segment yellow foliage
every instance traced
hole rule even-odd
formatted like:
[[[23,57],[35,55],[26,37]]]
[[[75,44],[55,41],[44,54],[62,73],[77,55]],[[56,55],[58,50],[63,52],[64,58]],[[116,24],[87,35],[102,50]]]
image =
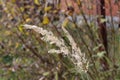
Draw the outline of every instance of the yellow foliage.
[[[23,33],[23,26],[20,25],[18,28],[19,31]]]
[[[32,20],[29,18],[28,18],[24,21],[29,22]]]
[[[27,35],[29,35],[29,32],[24,33]]]
[[[57,4],[57,9],[60,9],[60,4]]]
[[[69,21],[68,19],[65,19],[63,23],[62,22],[62,27],[66,27]]]
[[[7,30],[4,32],[6,33],[4,34],[8,36],[12,34],[12,32]]]
[[[51,10],[52,7],[50,6],[46,7],[44,9],[45,13],[46,12],[50,10]]]
[[[50,22],[48,17],[46,16],[43,17],[43,22],[41,22],[45,25],[50,23],[48,22]]]
[[[76,27],[75,23],[74,23],[70,21],[68,21],[70,20],[66,18],[62,24],[62,27],[68,27],[75,28]]]
[[[24,7],[20,7],[20,9],[23,13],[24,10]]]
[[[79,0],[77,0],[77,4],[80,5],[81,5],[81,1]]]
[[[72,23],[72,27],[76,27],[75,23]]]
[[[17,2],[15,1],[17,0],[12,0],[13,3]]]
[[[34,2],[36,5],[40,5],[40,4],[39,0],[34,0]]]
[[[59,11],[55,10],[54,9],[53,13],[57,13]]]
[[[18,42],[15,44],[15,48],[18,48],[19,44]]]

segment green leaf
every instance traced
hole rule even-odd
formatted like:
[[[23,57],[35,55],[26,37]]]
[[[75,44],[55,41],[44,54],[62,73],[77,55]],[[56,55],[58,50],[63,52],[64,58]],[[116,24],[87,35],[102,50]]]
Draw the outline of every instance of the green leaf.
[[[6,78],[2,77],[0,77],[0,80],[8,80]]]
[[[5,55],[5,57],[4,55],[2,59],[3,63],[7,64],[11,64],[13,60],[13,57],[9,55]]]
[[[45,76],[47,76],[51,73],[49,72],[44,72],[43,75]]]
[[[97,55],[99,58],[103,57],[106,52],[104,51],[100,52],[98,52]]]
[[[99,49],[102,45],[103,44],[99,44],[99,45],[93,48],[93,51],[95,51]]]
[[[103,18],[101,18],[100,21],[102,23],[106,22],[107,20]]]
[[[58,72],[55,72],[55,80],[58,80]]]

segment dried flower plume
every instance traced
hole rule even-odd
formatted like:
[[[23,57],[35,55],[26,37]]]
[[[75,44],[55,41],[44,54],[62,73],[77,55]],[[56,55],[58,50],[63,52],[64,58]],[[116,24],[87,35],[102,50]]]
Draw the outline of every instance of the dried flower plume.
[[[88,63],[89,63],[87,59],[85,58],[85,54],[81,52],[80,48],[78,47],[77,46],[77,45],[74,40],[73,38],[69,33],[63,26],[62,28],[63,32],[67,35],[66,36],[70,42],[71,48],[73,50],[69,50],[69,49],[65,44],[64,40],[61,38],[56,37],[53,33],[53,32],[46,30],[40,27],[34,26],[36,25],[30,25],[26,24],[24,25],[25,29],[31,29],[38,33],[42,35],[41,39],[46,42],[49,42],[51,45],[54,44],[58,47],[59,47],[59,50],[54,49],[50,49],[48,52],[48,53],[52,53],[63,54],[61,55],[70,57],[71,61],[73,62],[76,67],[77,71],[80,71],[87,72],[88,68]]]

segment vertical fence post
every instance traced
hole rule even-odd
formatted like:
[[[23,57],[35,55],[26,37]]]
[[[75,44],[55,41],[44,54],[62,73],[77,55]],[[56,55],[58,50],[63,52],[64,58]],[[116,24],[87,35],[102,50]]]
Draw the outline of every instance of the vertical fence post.
[[[105,56],[108,57],[108,47],[107,36],[106,23],[107,22],[101,22],[101,19],[106,19],[106,15],[105,4],[105,0],[96,0],[98,4],[96,6],[97,15],[99,15],[99,16],[97,20],[99,28],[100,37],[102,41],[106,52]],[[109,66],[106,59],[104,58],[103,57],[100,61],[101,65],[102,66],[104,70],[108,70],[109,68]]]
[[[97,7],[97,15],[100,15],[100,17],[98,17],[98,24],[100,31],[100,36],[102,39],[103,44],[107,53],[108,56],[108,49],[107,36],[106,23],[106,22],[101,23],[101,19],[105,19],[106,18],[105,5],[105,0],[97,0],[98,3],[96,9]]]

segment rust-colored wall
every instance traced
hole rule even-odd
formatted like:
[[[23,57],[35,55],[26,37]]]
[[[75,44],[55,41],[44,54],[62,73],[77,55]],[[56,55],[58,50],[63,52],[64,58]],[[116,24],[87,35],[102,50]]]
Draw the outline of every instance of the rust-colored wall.
[[[91,0],[93,1],[91,4],[90,0],[83,0],[83,6],[82,4],[83,10],[86,14],[89,14],[96,15],[96,11],[98,11],[95,9],[97,8],[95,7],[100,5],[97,0]],[[119,13],[120,15],[120,12],[118,12],[118,8],[117,4],[114,3],[114,0],[111,0],[112,6],[112,15],[114,16],[118,16]],[[76,2],[74,1],[76,0],[66,0],[67,3],[70,5],[74,7],[76,13],[79,13],[79,9]],[[105,0],[106,5],[105,3],[106,6],[105,9],[106,7],[106,13],[109,17],[110,13],[110,8],[108,0]],[[62,10],[66,10],[67,9],[66,2],[65,4],[65,0],[61,0],[61,8]],[[90,8],[91,6],[92,9],[88,9],[88,6]],[[120,6],[120,1],[119,4]]]

